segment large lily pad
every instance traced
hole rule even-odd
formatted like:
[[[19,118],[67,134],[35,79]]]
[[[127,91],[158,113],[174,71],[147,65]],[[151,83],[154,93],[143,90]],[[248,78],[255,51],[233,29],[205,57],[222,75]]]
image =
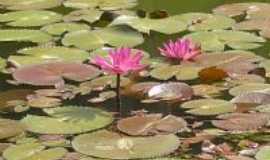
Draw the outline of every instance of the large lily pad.
[[[96,49],[102,47],[106,44],[117,47],[122,46],[135,46],[141,44],[144,40],[141,34],[128,27],[122,26],[115,26],[113,27],[109,27],[102,29],[91,31],[85,30],[73,32],[66,34],[64,38],[62,39],[62,43],[66,46],[74,46],[82,49],[89,50]]]
[[[220,120],[213,120],[212,123],[215,126],[222,129],[230,131],[246,131],[255,130],[260,128],[267,124],[270,118],[269,114],[261,113],[231,113],[233,114],[222,115],[217,118],[222,119]]]
[[[148,135],[163,134],[167,134],[180,132],[186,129],[187,127],[187,122],[183,119],[181,117],[177,117],[172,115],[169,115],[164,117],[163,118],[161,114],[151,114],[147,115],[138,115],[131,117],[126,118],[119,121],[118,120],[117,126],[119,130],[130,135],[136,135],[134,136],[143,135]]]
[[[269,84],[257,83],[248,83],[250,84],[245,84],[238,86],[235,87],[229,90],[230,95],[236,96],[247,93],[252,92],[259,91],[263,91],[265,89],[270,89],[270,85]]]
[[[104,12],[96,9],[85,9],[83,10],[76,10],[69,13],[68,15],[64,16],[63,20],[66,22],[70,22],[85,21],[91,23],[92,23],[100,19],[103,13]]]
[[[24,126],[17,121],[13,120],[5,119],[0,119],[0,139],[3,139],[12,137],[17,136],[22,133],[24,132],[25,128]]]
[[[245,104],[243,103],[252,104],[270,104],[270,94],[265,93],[261,92],[250,92],[242,94],[241,94],[237,96],[231,100],[232,103]]]
[[[137,5],[137,0],[112,0],[114,1],[108,0],[68,0],[64,2],[64,6],[68,7],[77,8],[85,9],[86,8],[97,8],[97,7],[102,10],[115,10],[131,8]]]
[[[183,108],[188,109],[190,110],[186,111],[187,113],[197,115],[204,116],[217,115],[225,113],[227,113],[235,111],[236,107],[234,104],[224,100],[218,99],[198,99],[200,100],[195,100],[186,102],[179,107]]]
[[[187,24],[170,17],[162,19],[157,19],[141,18],[133,16],[132,16],[123,15],[118,17],[110,24],[113,25],[119,25],[126,24],[141,32],[147,33],[149,34],[151,30],[159,32],[166,34],[172,34],[186,30]]]
[[[74,149],[81,153],[96,157],[102,158],[115,159],[130,159],[149,158],[162,156],[170,153],[177,149],[179,145],[179,141],[176,136],[171,134],[167,135],[159,135],[151,137],[135,137],[123,136],[116,133],[111,132],[104,130],[88,134],[80,135],[75,138],[72,143]]]
[[[85,107],[78,107],[66,106],[68,107],[48,108],[43,110],[52,117],[29,115],[22,120],[22,123],[26,125],[28,130],[35,133],[46,134],[74,134],[86,132],[102,128],[110,124],[113,120],[112,115],[105,111],[98,109],[91,108]]]
[[[45,26],[40,30],[42,30],[52,35],[60,35],[66,32],[69,32],[83,30],[90,30],[90,27],[89,26],[85,24],[73,23],[55,23],[53,24],[52,24]]]
[[[67,150],[63,148],[54,148],[45,150],[44,151],[45,147],[38,143],[24,143],[26,144],[21,144],[12,146],[8,148],[4,151],[3,156],[8,160],[38,160],[36,159],[43,160],[58,160],[58,159],[63,157],[67,152]]]
[[[206,51],[220,51],[224,50],[225,46],[228,46],[234,49],[252,49],[260,47],[262,42],[266,42],[265,41],[262,37],[259,37],[254,34],[248,33],[248,32],[224,30],[223,31],[219,31],[205,32],[202,31],[189,34],[184,37],[190,38],[199,43],[202,45],[202,49]]]
[[[19,30],[11,30],[4,29],[0,30],[0,41],[3,42],[8,42],[17,41],[28,42],[43,43],[48,42],[52,40],[52,37],[49,35],[41,31],[37,30],[25,30],[27,29]]]
[[[154,86],[148,91],[148,97],[152,99],[163,100],[176,100],[183,101],[191,99],[193,95],[193,89],[188,85],[184,83],[176,82],[168,82],[170,83],[166,83]]]
[[[6,25],[12,26],[27,27],[37,26],[41,26],[52,23],[56,22],[61,21],[62,17],[63,16],[59,14],[51,11],[42,11],[34,10],[30,10],[28,11],[21,11],[9,12],[2,14],[0,14],[0,22],[6,22]]]
[[[28,48],[22,49],[18,51],[19,55],[11,55],[8,59],[9,63],[10,62],[17,67],[21,67],[27,65],[31,65],[44,63],[57,62],[82,62],[88,59],[89,57],[89,53],[80,49],[63,47],[34,47],[32,48]]]
[[[56,7],[61,5],[62,1],[62,0],[28,0],[7,0],[9,1],[4,0],[0,0],[0,6],[5,8],[9,10],[31,10],[46,9]]]
[[[264,146],[260,148],[259,147],[259,151],[256,153],[255,158],[256,156],[256,160],[266,160],[270,159],[270,146]]]
[[[79,63],[72,63],[57,62],[53,63],[46,63],[38,65],[33,65],[22,67],[18,69],[12,74],[14,79],[19,83],[34,85],[39,86],[54,86],[61,85],[64,83],[63,78],[75,81],[79,81],[79,82],[88,80],[92,79],[96,77],[100,74],[100,71],[96,68],[90,65],[87,65]]]

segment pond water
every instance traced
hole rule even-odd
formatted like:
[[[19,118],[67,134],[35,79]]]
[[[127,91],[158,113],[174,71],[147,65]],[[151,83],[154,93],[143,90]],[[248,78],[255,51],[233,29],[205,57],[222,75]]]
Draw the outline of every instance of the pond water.
[[[13,160],[83,160],[106,159],[207,160],[270,160],[270,56],[270,0],[121,0],[0,0],[0,153],[0,159]],[[132,48],[132,50],[113,50],[118,53],[129,52],[118,61],[116,54],[105,63],[102,59],[107,57],[109,51],[123,46]],[[116,61],[125,67],[107,65],[108,61]],[[126,73],[127,68],[132,71],[117,77],[111,73]]]

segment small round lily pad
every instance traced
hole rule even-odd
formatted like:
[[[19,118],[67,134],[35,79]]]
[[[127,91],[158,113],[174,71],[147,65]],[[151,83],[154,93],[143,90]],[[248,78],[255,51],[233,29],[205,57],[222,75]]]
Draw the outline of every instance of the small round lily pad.
[[[202,116],[206,116],[217,115],[225,113],[227,113],[235,111],[236,107],[234,104],[228,101],[223,100],[219,99],[201,99],[197,100],[194,100],[183,103],[180,107],[183,108],[188,109],[190,110],[186,111],[187,113]]]
[[[75,138],[72,143],[73,148],[77,151],[84,154],[96,157],[108,159],[136,159],[143,158],[141,159],[158,157],[170,154],[171,153],[178,148],[179,144],[179,140],[176,136],[172,134],[166,135],[159,135],[151,137],[135,137],[123,136],[116,133],[104,130],[92,133],[80,135]]]

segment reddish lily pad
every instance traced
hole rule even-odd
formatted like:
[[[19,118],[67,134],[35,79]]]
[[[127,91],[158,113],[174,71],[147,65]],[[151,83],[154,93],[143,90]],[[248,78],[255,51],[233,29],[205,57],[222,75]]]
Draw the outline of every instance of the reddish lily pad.
[[[180,132],[181,130],[185,130],[187,126],[187,122],[183,119],[180,117],[176,117],[172,115],[169,115],[163,118],[161,114],[150,114],[148,115],[138,115],[120,120],[119,122],[118,120],[117,126],[119,130],[130,135],[136,136],[141,135],[149,135],[162,134],[166,134]]]
[[[38,65],[34,65],[18,68],[13,74],[13,78],[20,83],[28,84],[32,85],[41,86],[47,86],[63,84],[64,82],[63,78],[75,81],[79,81],[79,82],[88,80],[92,79],[96,77],[100,74],[100,71],[96,68],[92,66],[79,63],[64,63],[58,62],[60,63],[47,63]]]
[[[244,104],[242,103],[253,104],[270,104],[270,94],[265,93],[261,92],[251,92],[247,93],[241,94],[237,96],[230,101],[233,103],[237,103]]]
[[[225,130],[232,131],[246,131],[255,130],[260,128],[267,124],[270,118],[269,114],[261,113],[231,113],[233,114],[222,115],[217,118],[222,119],[220,120],[214,120],[213,119],[212,124],[218,128]]]

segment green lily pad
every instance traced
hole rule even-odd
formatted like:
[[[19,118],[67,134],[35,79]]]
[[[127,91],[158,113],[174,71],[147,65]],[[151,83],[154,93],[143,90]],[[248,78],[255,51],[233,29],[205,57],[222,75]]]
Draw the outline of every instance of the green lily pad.
[[[90,28],[89,26],[85,24],[71,23],[55,23],[53,24],[52,24],[45,26],[40,30],[42,30],[52,35],[60,35],[66,32],[70,32],[82,30],[89,30]]]
[[[201,99],[197,100],[194,100],[186,102],[179,107],[183,108],[188,109],[190,110],[186,111],[187,113],[197,115],[204,116],[217,115],[225,113],[227,113],[235,111],[236,107],[234,104],[228,101],[223,100],[219,99]]]
[[[101,158],[116,159],[128,159],[151,158],[163,156],[171,153],[178,148],[179,144],[178,137],[172,134],[166,135],[160,135],[149,137],[135,137],[123,136],[116,133],[104,130],[88,134],[80,135],[75,138],[72,143],[73,148],[77,151],[84,154],[92,156]]]
[[[136,6],[137,4],[137,0],[112,0],[114,1],[108,0],[68,0],[64,2],[64,6],[66,7],[77,8],[85,9],[86,8],[97,8],[97,7],[101,9],[102,10],[116,10],[132,8]]]
[[[30,10],[28,11],[19,11],[9,12],[2,14],[0,14],[0,22],[6,22],[6,25],[10,26],[21,27],[26,27],[41,26],[52,23],[61,21],[62,17],[63,16],[59,14],[51,11],[46,11]]]
[[[199,76],[199,72],[202,68],[201,67],[193,66],[178,65],[175,65],[171,66],[163,66],[155,68],[150,72],[150,76],[159,80],[168,80],[174,77],[175,76],[177,80],[193,80],[198,78]]]
[[[4,151],[3,155],[5,159],[10,160],[38,160],[36,159],[43,160],[57,160],[63,157],[67,152],[67,150],[63,148],[54,148],[45,150],[44,151],[45,147],[38,143],[24,143],[22,144],[11,146]]]
[[[184,37],[190,38],[199,43],[202,45],[202,49],[206,51],[222,51],[225,49],[225,45],[226,45],[234,49],[252,49],[260,47],[263,42],[265,42],[265,38],[259,37],[254,34],[248,33],[248,32],[224,30],[223,31],[219,31],[205,32],[202,31],[189,34]]]
[[[256,83],[248,83],[250,84],[245,84],[238,86],[235,87],[229,90],[229,94],[233,96],[237,96],[243,94],[250,93],[248,92],[261,91],[266,89],[270,89],[270,84]]]
[[[135,46],[141,44],[144,40],[141,34],[128,27],[122,26],[112,26],[114,27],[109,27],[102,29],[92,31],[84,30],[73,32],[66,34],[64,38],[62,39],[62,43],[66,46],[75,46],[75,47],[87,50],[91,50],[96,49],[102,47],[106,44],[117,47],[122,46],[131,46],[129,47]]]
[[[52,40],[52,37],[49,35],[41,31],[37,30],[28,30],[24,29],[20,30],[9,30],[3,29],[1,30],[0,31],[0,42],[6,42],[19,41],[26,42],[43,43],[48,42]]]
[[[266,73],[265,77],[266,75],[266,77],[270,77],[270,60],[266,59],[267,60],[264,60],[259,64],[261,68],[262,67],[265,69]]]
[[[113,120],[112,115],[108,112],[97,109],[85,107],[79,107],[67,106],[69,107],[49,108],[43,110],[52,117],[29,115],[22,120],[22,123],[26,125],[28,130],[35,133],[46,134],[76,134],[90,131],[105,127],[110,124]]]
[[[255,156],[256,160],[266,160],[270,159],[270,146],[264,146],[260,148],[258,152],[257,152]]]
[[[0,57],[0,72],[3,71],[6,66],[6,60]]]
[[[7,0],[0,0],[0,6],[1,6],[9,10],[33,10],[46,9],[56,7],[61,5],[62,1],[63,0]]]
[[[25,128],[23,125],[18,122],[14,120],[4,119],[0,119],[0,139],[3,139],[13,137],[18,135],[24,132]]]
[[[159,32],[166,34],[172,34],[180,32],[186,30],[187,26],[187,24],[170,17],[162,19],[157,19],[141,18],[133,16],[129,16],[123,15],[118,17],[110,24],[113,25],[121,25],[125,24],[130,26],[135,29],[141,32],[147,33],[149,34],[151,30]]]
[[[83,50],[78,49],[74,48],[60,47],[38,47],[28,48],[22,49],[18,51],[19,55],[13,55],[9,56],[8,61],[15,65],[17,67],[21,67],[21,66],[38,64],[42,63],[57,62],[82,62],[88,59],[89,57],[89,53]]]
[[[261,112],[266,113],[270,113],[270,104],[263,104],[265,105],[260,105],[255,108],[255,110]]]
[[[84,9],[82,10],[76,10],[69,13],[68,15],[64,16],[63,20],[66,22],[70,22],[85,21],[91,23],[95,22],[95,21],[99,20],[104,12],[96,9]]]

